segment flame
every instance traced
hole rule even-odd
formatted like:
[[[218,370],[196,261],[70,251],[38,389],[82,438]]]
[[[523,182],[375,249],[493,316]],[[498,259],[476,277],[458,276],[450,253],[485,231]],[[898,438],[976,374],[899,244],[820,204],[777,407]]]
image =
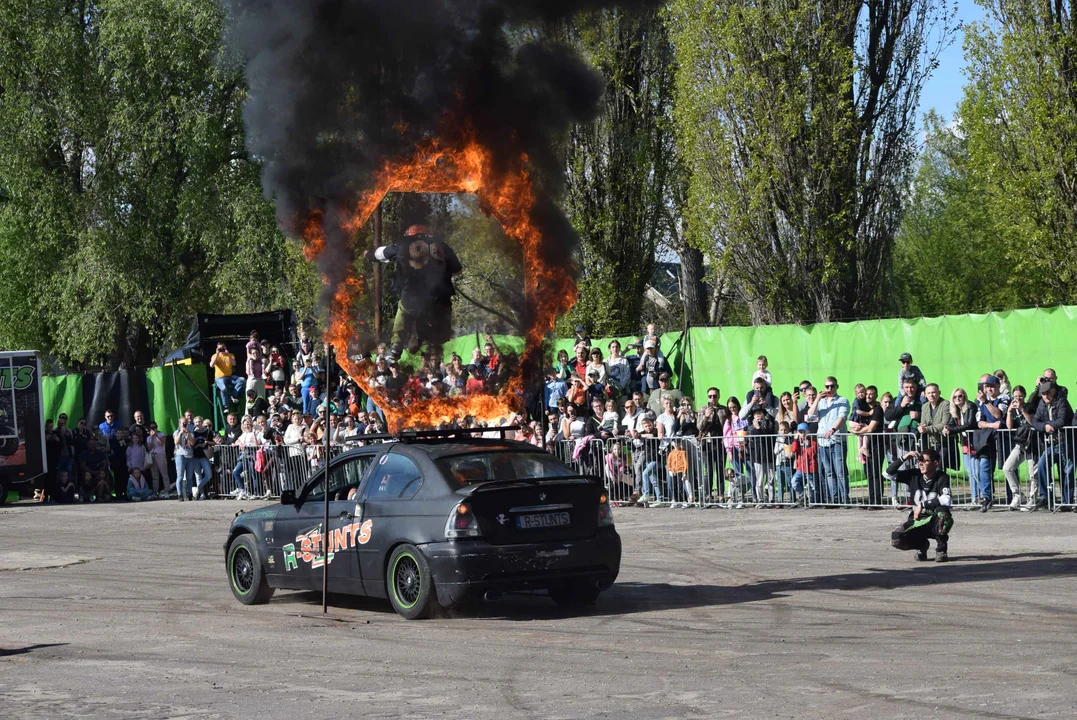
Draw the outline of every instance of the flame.
[[[349,267],[345,280],[333,291],[325,340],[336,349],[339,364],[385,412],[391,433],[407,427],[432,427],[468,416],[487,421],[509,416],[522,406],[522,367],[534,367],[544,337],[553,328],[556,318],[574,305],[577,289],[573,278],[564,269],[549,266],[542,256],[542,237],[532,218],[535,197],[526,154],[520,154],[506,167],[496,168],[492,153],[476,141],[471,132],[449,133],[460,139],[450,142],[434,137],[419,145],[412,156],[386,162],[354,209],[342,213],[344,230],[355,237],[388,192],[474,193],[479,198],[481,210],[498,221],[508,236],[521,244],[525,279],[525,296],[531,310],[525,330],[525,351],[518,371],[497,394],[415,400],[411,405],[393,406],[369,383],[370,360],[353,361],[346,353],[364,325],[354,315],[354,308],[366,289],[363,278]],[[305,257],[313,261],[325,250],[324,214],[313,211],[301,226]]]

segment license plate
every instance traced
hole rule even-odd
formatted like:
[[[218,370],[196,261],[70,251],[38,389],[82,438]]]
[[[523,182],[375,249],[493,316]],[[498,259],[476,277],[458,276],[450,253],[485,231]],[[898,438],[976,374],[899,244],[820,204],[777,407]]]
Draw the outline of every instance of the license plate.
[[[563,512],[545,513],[520,515],[516,517],[516,524],[518,529],[539,529],[544,528],[570,525],[570,516],[568,511]]]

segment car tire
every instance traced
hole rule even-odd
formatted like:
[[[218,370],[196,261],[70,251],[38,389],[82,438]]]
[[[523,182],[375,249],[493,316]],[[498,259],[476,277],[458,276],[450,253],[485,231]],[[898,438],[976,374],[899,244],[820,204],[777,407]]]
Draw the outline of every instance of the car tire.
[[[387,593],[394,610],[403,617],[410,620],[431,617],[437,613],[439,607],[431,571],[425,558],[417,548],[409,544],[404,544],[395,548],[388,562],[386,575]]]
[[[600,592],[594,581],[584,580],[572,580],[549,588],[549,595],[559,606],[572,607],[590,605],[594,605]]]
[[[236,599],[245,605],[264,604],[272,597],[274,590],[267,582],[256,541],[251,534],[243,534],[236,537],[229,547],[226,564],[229,578],[229,584]]]

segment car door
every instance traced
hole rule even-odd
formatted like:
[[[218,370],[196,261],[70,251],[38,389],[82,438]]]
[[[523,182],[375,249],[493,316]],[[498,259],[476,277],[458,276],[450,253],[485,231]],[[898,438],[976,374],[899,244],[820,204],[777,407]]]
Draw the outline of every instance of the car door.
[[[296,505],[284,505],[277,516],[274,533],[276,546],[280,548],[275,570],[282,576],[279,587],[321,589],[324,559],[321,533],[324,519],[324,493],[322,487],[325,472],[318,472],[303,489]],[[355,517],[356,499],[359,486],[376,453],[370,452],[341,458],[332,464],[329,473],[329,545],[328,562],[330,591],[362,593],[362,586],[357,557],[353,549],[361,537],[361,521]]]
[[[357,546],[359,566],[366,594],[377,597],[386,597],[385,579],[384,574],[387,551],[399,540],[415,542],[409,535],[406,527],[402,527],[409,503],[422,486],[423,479],[419,468],[413,460],[403,453],[390,451],[380,456],[372,466],[361,488],[360,495],[361,506],[357,513],[361,513],[366,536]]]

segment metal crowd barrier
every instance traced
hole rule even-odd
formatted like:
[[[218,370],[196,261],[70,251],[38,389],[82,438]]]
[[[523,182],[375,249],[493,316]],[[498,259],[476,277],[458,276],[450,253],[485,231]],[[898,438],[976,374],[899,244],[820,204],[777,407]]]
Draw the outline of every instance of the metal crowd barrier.
[[[325,446],[301,445],[265,445],[261,447],[263,460],[262,470],[258,470],[257,455],[259,448],[243,448],[232,445],[215,446],[212,460],[213,474],[211,485],[220,497],[229,497],[237,488],[235,469],[240,466],[245,491],[253,496],[278,497],[285,489],[298,490],[317,472],[324,468]],[[334,457],[361,444],[357,442],[330,445],[330,457]]]
[[[986,490],[997,507],[1009,505],[1018,489],[1022,506],[1039,499],[1038,474],[1044,474],[1050,509],[1074,506],[1074,461],[1077,457],[1077,428],[1064,428],[1044,449],[1034,440],[1026,450],[1013,431],[999,430],[989,435],[983,448],[976,448],[974,433],[957,433],[935,436],[922,432],[840,433],[829,438],[807,434],[741,434],[731,437],[636,439],[621,436],[604,439],[592,437],[554,441],[547,449],[578,472],[603,479],[614,505],[640,504],[664,506],[726,507],[763,506],[880,507],[907,506],[910,502],[908,487],[883,476],[890,463],[910,452],[935,447],[950,478],[952,499],[956,509],[978,509]]]

